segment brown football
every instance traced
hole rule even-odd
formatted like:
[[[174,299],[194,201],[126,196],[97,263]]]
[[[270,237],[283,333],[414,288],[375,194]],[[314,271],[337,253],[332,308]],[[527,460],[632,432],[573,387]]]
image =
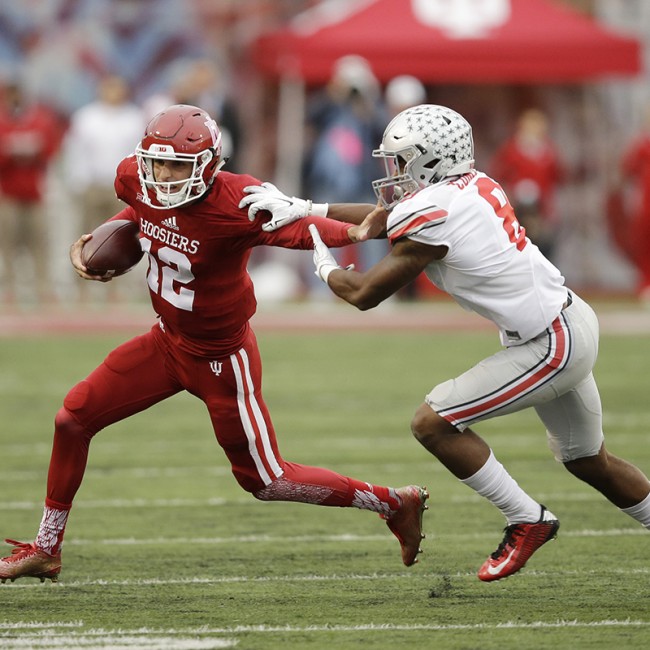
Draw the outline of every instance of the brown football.
[[[106,222],[96,228],[92,233],[92,238],[82,247],[82,260],[91,275],[101,275],[118,276],[127,272],[139,262],[144,253],[141,247],[138,235],[139,227],[137,223],[129,220],[115,220]]]

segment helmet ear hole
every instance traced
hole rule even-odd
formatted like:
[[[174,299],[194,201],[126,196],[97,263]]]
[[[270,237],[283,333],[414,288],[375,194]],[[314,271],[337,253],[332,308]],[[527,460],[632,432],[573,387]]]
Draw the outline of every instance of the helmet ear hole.
[[[431,170],[434,170],[439,163],[441,162],[441,158],[435,158],[423,164],[423,168]]]

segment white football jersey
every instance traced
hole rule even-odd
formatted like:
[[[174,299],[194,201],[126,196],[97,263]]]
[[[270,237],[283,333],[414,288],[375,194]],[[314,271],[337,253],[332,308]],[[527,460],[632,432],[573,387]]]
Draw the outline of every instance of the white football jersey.
[[[467,174],[426,187],[397,204],[388,216],[388,238],[393,243],[405,237],[424,244],[448,246],[448,252],[444,259],[430,263],[424,271],[433,284],[453,297],[463,308],[473,311],[494,322],[499,329],[502,345],[509,346],[521,344],[543,332],[559,314],[567,297],[564,278],[556,267],[550,263],[527,237],[500,185],[482,172],[474,171]]]

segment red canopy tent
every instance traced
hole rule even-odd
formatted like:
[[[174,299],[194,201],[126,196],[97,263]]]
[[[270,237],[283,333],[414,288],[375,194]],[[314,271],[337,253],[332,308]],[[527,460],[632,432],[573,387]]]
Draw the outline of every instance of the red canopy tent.
[[[553,0],[325,0],[313,8],[296,16],[287,27],[260,35],[252,45],[253,60],[261,72],[280,81],[280,102],[278,114],[277,182],[287,190],[296,189],[302,143],[300,130],[295,127],[304,120],[304,85],[324,85],[331,77],[335,62],[344,55],[357,54],[368,60],[378,80],[383,83],[400,74],[414,75],[426,84],[517,83],[530,84],[579,82],[617,75],[635,75],[641,70],[641,45],[635,38],[618,34],[589,17]]]
[[[261,36],[254,46],[254,58],[260,70],[269,75],[281,77],[288,74],[302,79],[310,85],[328,82],[335,60],[347,54],[359,54],[369,61],[377,78],[384,82],[399,74],[412,74],[426,83],[538,83],[583,81],[610,75],[628,75],[638,73],[641,67],[640,44],[636,39],[618,34],[585,15],[553,0],[385,0],[349,0],[337,3],[330,0],[294,18],[288,27]]]

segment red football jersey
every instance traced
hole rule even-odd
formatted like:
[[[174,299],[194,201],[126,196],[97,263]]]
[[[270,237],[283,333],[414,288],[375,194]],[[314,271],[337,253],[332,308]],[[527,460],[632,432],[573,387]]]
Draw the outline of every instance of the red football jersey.
[[[325,243],[335,248],[351,243],[347,232],[352,225],[322,218],[313,217],[302,219],[269,233],[262,230],[263,217],[249,221],[247,209],[237,207],[244,195],[243,188],[249,185],[257,185],[261,182],[254,177],[221,171],[206,194],[194,203],[177,208],[155,209],[143,203],[135,156],[131,156],[120,162],[115,183],[116,194],[129,206],[113,218],[133,220],[139,222],[142,247],[150,258],[147,279],[153,308],[160,317],[163,329],[181,349],[198,355],[215,358],[233,353],[240,348],[247,334],[249,321],[256,310],[256,299],[247,266],[251,251],[255,246],[268,245],[296,249],[311,249],[313,242],[307,226],[316,223]]]

